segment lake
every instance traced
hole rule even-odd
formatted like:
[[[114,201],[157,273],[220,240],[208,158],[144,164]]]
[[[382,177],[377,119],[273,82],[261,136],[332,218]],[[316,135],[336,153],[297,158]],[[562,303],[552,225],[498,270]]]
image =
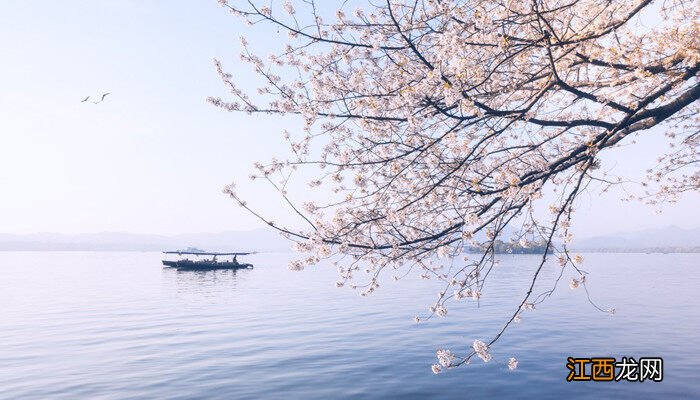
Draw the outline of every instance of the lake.
[[[492,349],[493,361],[485,363],[476,358],[472,364],[435,375],[430,371],[438,347],[462,353],[469,350],[474,339],[488,340],[498,331],[523,294],[537,262],[537,256],[504,256],[485,286],[481,302],[464,301],[449,309],[449,316],[415,324],[412,316],[425,313],[443,285],[410,277],[396,282],[386,278],[376,293],[364,298],[350,288],[335,288],[336,268],[326,264],[293,273],[285,267],[293,254],[257,254],[244,259],[256,265],[254,270],[195,272],[181,272],[161,267],[159,253],[115,252],[0,252],[0,399],[166,398],[171,399],[215,398],[228,399],[473,398],[698,398],[700,390],[697,353],[700,349],[700,319],[698,289],[700,281],[700,254],[585,254],[584,269],[589,270],[588,287],[593,300],[604,307],[615,307],[616,315],[602,313],[589,304],[582,288],[571,290],[567,283],[574,274],[568,271],[553,296],[534,310],[525,312],[521,322],[513,325]],[[664,357],[663,382],[566,382],[566,357]],[[554,264],[546,265],[540,291],[547,289],[559,270]],[[519,367],[511,372],[505,364],[510,356],[519,359]]]

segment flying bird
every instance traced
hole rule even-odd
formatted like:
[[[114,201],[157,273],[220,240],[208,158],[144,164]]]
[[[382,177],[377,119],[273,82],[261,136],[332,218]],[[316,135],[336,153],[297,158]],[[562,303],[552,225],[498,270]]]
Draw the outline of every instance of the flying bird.
[[[111,93],[108,92],[103,94],[102,95],[100,99],[101,100],[96,101],[92,101],[93,104],[97,104],[100,103],[105,100],[106,96],[107,96]],[[86,98],[81,101],[81,103],[86,102],[90,97],[91,96],[87,96]]]
[[[106,96],[107,96],[111,93],[108,92],[103,94],[102,95],[99,101],[92,102],[95,104],[101,103],[101,102],[105,100]]]

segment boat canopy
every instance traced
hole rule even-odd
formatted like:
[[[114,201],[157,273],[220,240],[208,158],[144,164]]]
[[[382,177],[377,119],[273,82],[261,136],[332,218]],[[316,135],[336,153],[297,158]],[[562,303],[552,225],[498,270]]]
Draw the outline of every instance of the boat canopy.
[[[244,255],[255,254],[255,252],[200,252],[178,251],[165,251],[162,253],[167,254],[190,255],[199,255],[220,256]]]

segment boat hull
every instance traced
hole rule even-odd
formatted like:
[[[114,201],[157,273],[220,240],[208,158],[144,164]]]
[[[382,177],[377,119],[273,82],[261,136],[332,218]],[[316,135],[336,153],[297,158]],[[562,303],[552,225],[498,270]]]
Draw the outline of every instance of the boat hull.
[[[176,261],[163,260],[162,262],[164,266],[178,269],[179,270],[206,270],[229,269],[252,269],[253,265],[251,264],[234,262],[223,262],[201,261],[180,260]]]

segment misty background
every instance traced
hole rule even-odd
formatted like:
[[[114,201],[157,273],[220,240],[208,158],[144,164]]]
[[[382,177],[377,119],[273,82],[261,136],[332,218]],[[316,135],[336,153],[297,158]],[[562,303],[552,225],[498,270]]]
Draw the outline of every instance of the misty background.
[[[282,129],[294,130],[300,123],[294,119],[227,113],[206,103],[206,96],[228,97],[214,70],[211,58],[217,57],[246,89],[255,90],[254,73],[238,61],[240,35],[246,35],[256,49],[274,48],[287,37],[263,25],[248,27],[212,0],[202,2],[128,1],[5,2],[0,19],[0,182],[0,249],[7,250],[159,250],[196,245],[209,249],[289,249],[289,244],[273,232],[260,230],[265,226],[220,192],[223,186],[235,180],[242,196],[280,225],[299,226],[298,220],[264,184],[248,181],[253,162],[287,154],[281,135]],[[575,246],[582,248],[644,248],[660,246],[700,246],[699,194],[690,193],[677,204],[666,206],[660,215],[657,209],[637,202],[620,202],[621,198],[641,190],[638,183],[630,183],[603,194],[593,189],[580,199],[574,220]],[[602,155],[603,169],[637,182],[667,146],[662,132],[654,131],[637,136],[636,143]],[[92,100],[109,91],[110,95],[100,104],[80,103],[88,94]]]

